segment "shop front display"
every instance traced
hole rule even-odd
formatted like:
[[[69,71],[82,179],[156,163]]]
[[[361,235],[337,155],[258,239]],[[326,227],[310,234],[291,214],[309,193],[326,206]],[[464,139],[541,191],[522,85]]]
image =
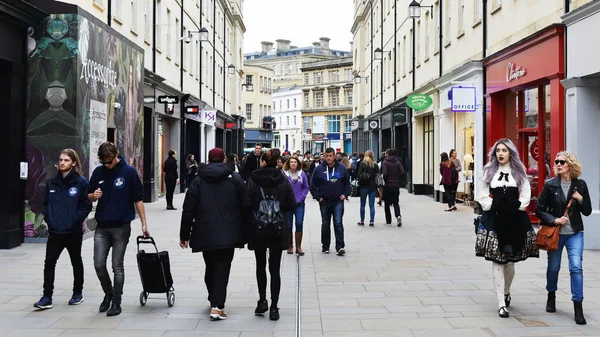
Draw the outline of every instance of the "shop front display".
[[[528,176],[531,182],[532,201],[528,209],[532,221],[538,221],[534,214],[537,199],[546,179],[552,176],[551,161],[558,152],[565,148],[564,89],[560,82],[564,77],[564,26],[556,24],[548,27],[533,35],[487,58],[484,62],[486,69],[486,82],[489,106],[486,115],[486,134],[485,149],[490,148],[499,138],[510,138],[518,147],[520,157],[526,167]]]

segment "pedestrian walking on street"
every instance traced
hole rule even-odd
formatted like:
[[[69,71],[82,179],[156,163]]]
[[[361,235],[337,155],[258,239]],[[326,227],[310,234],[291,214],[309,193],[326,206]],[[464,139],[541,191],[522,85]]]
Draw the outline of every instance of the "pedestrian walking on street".
[[[500,317],[505,318],[509,317],[508,308],[511,302],[510,289],[515,273],[514,263],[525,260],[529,257],[539,257],[539,251],[535,244],[535,233],[532,227],[526,210],[530,202],[531,190],[525,167],[521,161],[516,147],[511,140],[504,138],[497,141],[488,153],[489,161],[484,168],[478,201],[484,212],[477,230],[476,255],[485,257],[486,260],[492,261],[493,281],[497,297]]]
[[[458,174],[456,168],[446,152],[442,152],[440,156],[441,158],[440,166],[439,170],[441,177],[440,185],[444,186],[444,192],[448,206],[448,207],[445,211],[449,212],[457,209],[455,203],[454,185],[457,184],[457,180]]]
[[[186,187],[189,188],[189,187],[196,176],[198,172],[198,168],[199,168],[197,161],[196,162],[193,154],[188,154],[186,160],[186,166],[188,170],[187,172],[186,183]]]
[[[254,226],[249,226],[248,235],[248,249],[254,251],[256,262],[256,273],[259,295],[255,314],[263,314],[269,311],[269,319],[278,320],[280,316],[278,306],[281,284],[280,268],[282,253],[288,246],[288,226],[286,214],[296,208],[296,200],[292,186],[277,167],[277,163],[281,152],[277,149],[270,149],[260,157],[260,168],[252,173],[248,180],[248,189],[244,202],[244,207],[253,211]],[[268,252],[268,263],[271,282],[270,286],[271,296],[271,304],[270,309],[266,298],[267,277],[266,273],[267,261],[267,250]]]
[[[164,180],[166,188],[166,194],[167,210],[174,210],[178,209],[173,206],[173,197],[175,189],[175,186],[179,184],[178,166],[176,158],[177,152],[174,150],[170,150],[168,153],[168,157],[165,161],[163,167],[164,176]]]
[[[390,207],[394,207],[394,215],[396,219],[398,228],[402,226],[402,217],[399,202],[399,198],[402,176],[405,175],[405,171],[399,159],[395,154],[395,150],[389,149],[385,151],[387,155],[382,162],[382,172],[384,184],[383,189],[383,196],[386,224],[391,225],[392,220]]]
[[[247,156],[246,163],[244,166],[244,171],[242,175],[246,182],[249,178],[252,172],[256,170],[260,167],[260,159],[262,155],[262,145],[258,143],[256,144],[255,145],[254,152],[251,153]]]
[[[46,183],[45,196],[45,208],[44,219],[48,226],[49,234],[46,249],[46,255],[44,267],[44,290],[42,298],[33,305],[39,309],[49,309],[53,307],[52,298],[53,294],[56,264],[63,250],[67,248],[73,269],[74,282],[72,296],[68,303],[70,305],[77,305],[83,302],[84,298],[82,293],[84,280],[84,268],[81,253],[83,230],[83,224],[92,209],[92,205],[87,196],[88,182],[81,174],[79,155],[72,149],[66,149],[60,152],[57,175]]]
[[[308,178],[304,171],[301,168],[301,163],[299,158],[295,156],[291,156],[285,163],[283,169],[284,174],[290,183],[293,189],[296,202],[294,209],[287,214],[289,240],[288,238],[288,254],[293,254],[293,245],[294,239],[292,235],[294,220],[296,220],[295,224],[296,232],[295,230],[296,254],[302,256],[305,254],[301,247],[303,235],[303,224],[305,212],[305,200],[309,190]]]
[[[592,209],[588,188],[585,181],[579,178],[582,173],[582,165],[573,153],[564,151],[557,154],[554,168],[555,178],[546,182],[537,202],[536,214],[542,225],[560,226],[560,233],[558,245],[558,249],[554,251],[548,251],[547,282],[546,289],[548,293],[546,308],[547,312],[556,312],[555,301],[563,247],[567,250],[569,265],[572,300],[574,305],[574,316],[576,324],[586,324],[582,306],[583,296],[583,276],[582,259],[584,244],[584,229],[581,215],[590,216]],[[563,215],[568,208],[567,216]]]
[[[332,148],[326,148],[324,156],[324,163],[315,168],[310,186],[310,192],[314,199],[319,201],[322,222],[321,233],[322,252],[327,254],[329,253],[331,238],[331,218],[333,218],[333,222],[335,237],[335,248],[338,255],[343,256],[345,251],[343,220],[344,210],[344,201],[349,197],[351,190],[350,178],[347,169],[335,159],[335,150]]]
[[[180,247],[185,248],[191,247],[193,253],[202,252],[205,263],[205,282],[208,292],[208,299],[211,305],[210,320],[223,320],[229,316],[224,311],[231,265],[235,248],[243,248],[245,243],[244,230],[244,216],[242,204],[246,191],[246,185],[241,176],[235,172],[232,165],[225,163],[226,158],[223,149],[215,148],[209,151],[209,164],[202,168],[186,193],[183,207],[180,230]]]
[[[449,153],[450,159],[454,166],[455,170],[455,174],[456,180],[452,186],[453,199],[455,204],[454,205],[453,210],[457,210],[456,205],[457,192],[458,186],[460,182],[460,172],[462,171],[462,167],[461,162],[458,158],[457,156],[457,152],[455,149],[451,149]]]
[[[357,175],[360,193],[360,220],[358,223],[359,226],[364,226],[365,212],[367,197],[369,198],[370,219],[369,224],[370,228],[374,226],[375,212],[375,201],[378,191],[378,187],[376,181],[376,175],[380,173],[379,166],[375,163],[373,151],[369,150],[365,152],[363,161],[360,162]]]
[[[98,148],[98,157],[102,165],[96,168],[93,172],[89,182],[88,197],[91,202],[99,201],[96,207],[95,216],[97,226],[94,236],[94,266],[105,295],[99,308],[99,312],[107,312],[107,316],[115,316],[121,314],[121,302],[125,280],[124,265],[124,257],[131,233],[131,222],[136,218],[136,210],[141,220],[141,232],[144,237],[150,236],[147,226],[143,197],[143,186],[138,173],[136,169],[128,165],[113,143],[105,142]],[[111,281],[106,264],[107,257],[112,247],[112,267],[114,274],[114,287]]]

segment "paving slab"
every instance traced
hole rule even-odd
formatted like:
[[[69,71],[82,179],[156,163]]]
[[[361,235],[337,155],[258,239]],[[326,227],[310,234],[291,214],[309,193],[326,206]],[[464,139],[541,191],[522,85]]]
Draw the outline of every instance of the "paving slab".
[[[346,257],[321,253],[321,228],[318,204],[312,200],[307,201],[303,247],[307,255],[300,258],[302,337],[475,336],[600,336],[600,251],[584,251],[585,296],[584,307],[588,321],[588,326],[577,326],[573,320],[566,252],[560,275],[556,314],[544,312],[546,256],[518,263],[511,293],[513,300],[509,309],[511,317],[505,320],[498,317],[496,300],[491,279],[491,263],[474,256],[473,210],[460,204],[457,212],[444,212],[444,205],[426,196],[415,196],[402,191],[403,227],[385,226],[382,207],[376,206],[375,228],[356,226],[359,214],[359,199],[353,198],[345,204],[345,227]],[[236,250],[230,278],[226,308],[231,317],[227,321],[213,322],[208,319],[209,307],[204,279],[203,256],[178,248],[180,211],[166,211],[164,199],[146,205],[150,231],[161,249],[169,250],[177,298],[174,308],[168,308],[164,294],[152,294],[145,307],[140,307],[138,297],[142,287],[135,259],[135,240],[139,226],[139,220],[133,222],[132,239],[127,249],[125,265],[126,278],[122,315],[112,318],[97,312],[103,293],[93,268],[93,239],[85,239],[82,250],[85,268],[84,303],[78,306],[68,306],[73,280],[69,259],[62,256],[57,265],[53,310],[36,311],[31,305],[41,297],[45,244],[27,244],[9,251],[0,252],[0,337],[82,337],[116,335],[123,337],[206,337],[216,335],[227,337],[295,337],[295,299],[298,257],[284,253],[282,260],[281,320],[277,322],[253,314],[258,294],[255,277],[253,253],[245,249]],[[180,208],[184,195],[175,195],[175,205]]]

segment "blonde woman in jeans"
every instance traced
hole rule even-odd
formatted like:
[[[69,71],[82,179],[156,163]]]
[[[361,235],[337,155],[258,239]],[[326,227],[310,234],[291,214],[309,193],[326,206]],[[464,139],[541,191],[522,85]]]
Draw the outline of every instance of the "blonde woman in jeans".
[[[369,224],[370,228],[374,226],[375,210],[375,199],[378,191],[375,177],[379,172],[379,166],[375,163],[373,151],[369,150],[365,152],[363,161],[360,164],[358,170],[358,176],[360,192],[360,222],[358,222],[358,226],[364,226],[365,211],[367,195],[369,198],[370,220]]]
[[[576,156],[572,153],[564,151],[557,154],[555,161],[554,172],[556,177],[546,182],[537,202],[536,214],[543,224],[561,225],[558,247],[556,251],[548,252],[547,281],[546,288],[548,292],[546,312],[556,312],[555,300],[563,248],[566,248],[568,257],[570,275],[572,300],[574,305],[574,318],[576,323],[581,325],[586,324],[582,306],[583,296],[583,282],[582,261],[584,238],[582,215],[589,216],[592,211],[591,202],[587,185],[584,180],[578,178],[582,173],[582,167]],[[573,199],[567,215],[563,216],[571,197]]]

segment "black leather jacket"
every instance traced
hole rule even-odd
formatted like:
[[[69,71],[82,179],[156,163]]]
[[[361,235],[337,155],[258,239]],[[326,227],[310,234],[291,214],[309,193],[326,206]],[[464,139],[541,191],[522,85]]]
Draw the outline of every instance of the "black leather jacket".
[[[562,193],[560,175],[546,182],[537,202],[536,215],[540,220],[542,225],[546,225],[555,226],[554,222],[556,218],[562,217],[566,209],[569,200],[575,191],[579,192],[583,198],[581,202],[574,200],[568,213],[571,225],[573,229],[576,233],[584,229],[581,214],[588,216],[591,214],[592,210],[591,202],[587,185],[584,180],[578,179],[572,179],[570,187],[566,197]]]

